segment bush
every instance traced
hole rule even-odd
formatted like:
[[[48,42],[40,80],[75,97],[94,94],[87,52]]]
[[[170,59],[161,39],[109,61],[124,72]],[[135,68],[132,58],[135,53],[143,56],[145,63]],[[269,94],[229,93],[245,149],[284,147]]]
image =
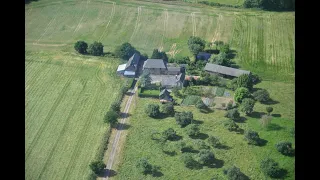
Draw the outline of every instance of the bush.
[[[95,41],[94,43],[89,46],[88,50],[89,54],[96,56],[100,56],[103,55],[103,47],[104,47],[101,42],[97,42]]]
[[[176,86],[172,89],[172,94],[173,92],[174,96],[181,98],[182,96],[179,90],[180,90],[180,88]]]
[[[254,131],[250,130],[246,131],[246,132],[244,136],[246,141],[248,141],[248,144],[259,145],[260,139],[258,133]]]
[[[110,110],[105,114],[104,121],[105,123],[109,123],[109,124],[113,125],[118,122],[118,113],[112,110]]]
[[[199,126],[196,124],[193,124],[189,125],[186,129],[186,131],[187,135],[192,136],[198,136],[200,132]]]
[[[253,99],[249,98],[244,98],[242,101],[241,105],[240,106],[240,111],[243,112],[248,115],[249,113],[250,115],[253,111],[253,110],[255,103],[255,101]]]
[[[82,41],[77,41],[74,46],[74,49],[78,52],[82,54],[88,53],[87,52],[88,44],[86,42]]]
[[[170,128],[166,130],[162,133],[162,135],[163,139],[168,140],[174,140],[176,137],[177,136],[175,131],[171,128]]]
[[[191,123],[193,119],[193,113],[189,111],[182,111],[184,112],[179,113],[181,112],[177,112],[175,113],[175,117],[177,124],[178,124],[182,127],[184,127]]]
[[[173,102],[172,104],[171,102],[169,103],[163,104],[161,107],[162,112],[169,115],[174,115],[174,111],[175,113],[174,108]]]
[[[116,56],[122,58],[120,59],[128,60],[136,51],[136,49],[129,43],[127,42],[117,47],[116,48],[114,53]]]
[[[221,144],[219,138],[215,136],[210,136],[208,139],[208,143],[213,147],[217,147],[221,146]]]
[[[244,98],[250,98],[250,93],[248,89],[243,87],[240,87],[236,89],[234,96],[235,101],[241,103]]]
[[[239,168],[233,165],[232,167],[227,170],[227,176],[228,180],[245,180],[247,179],[245,175],[241,172]]]
[[[233,101],[229,101],[227,105],[227,108],[225,109],[229,110],[233,108]]]
[[[240,114],[236,108],[229,110],[225,113],[225,115],[224,116],[231,119],[235,121],[239,120],[240,116]]]
[[[149,117],[153,117],[153,118],[158,116],[160,113],[159,109],[159,105],[157,104],[148,104],[146,108],[145,107],[145,112]]]
[[[201,149],[199,153],[197,154],[197,158],[199,163],[205,165],[209,165],[213,163],[215,159],[215,157],[213,153],[214,152],[209,151],[211,150],[205,149]]]
[[[268,176],[274,178],[276,178],[280,176],[281,169],[279,167],[278,163],[272,159],[268,158],[267,158],[263,160],[262,160],[260,164],[260,167],[263,173]]]
[[[103,162],[104,161],[99,160],[101,161],[96,161],[92,162],[89,166],[93,172],[97,175],[101,173],[102,171],[106,166]]]
[[[230,82],[229,80],[229,84],[228,82],[226,86],[228,89],[235,90],[237,89],[237,78],[232,79]]]
[[[227,120],[224,124],[225,127],[230,131],[240,131],[240,129],[238,125],[233,121],[231,120]]]
[[[263,89],[259,90],[258,90],[251,95],[255,98],[254,99],[260,102],[265,102],[269,100],[270,100],[270,96],[267,90]]]
[[[273,110],[273,108],[269,106],[265,108],[267,109],[266,110],[268,114],[269,116],[270,114]]]
[[[205,149],[209,149],[211,148],[207,145],[206,144],[203,140],[197,139],[193,141],[193,142],[198,150]]]
[[[278,151],[284,155],[292,155],[294,151],[292,147],[292,143],[287,141],[282,141],[284,142],[278,142],[275,146]]]

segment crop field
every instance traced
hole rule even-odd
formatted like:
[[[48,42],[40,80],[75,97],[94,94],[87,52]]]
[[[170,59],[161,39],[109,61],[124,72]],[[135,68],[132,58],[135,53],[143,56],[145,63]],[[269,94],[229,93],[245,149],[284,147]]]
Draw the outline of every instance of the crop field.
[[[284,114],[280,117],[273,117],[272,122],[272,127],[269,129],[262,129],[257,118],[240,115],[246,118],[245,122],[237,124],[244,130],[251,129],[258,132],[260,137],[268,142],[263,146],[256,146],[248,145],[243,136],[234,132],[230,132],[224,128],[223,122],[227,119],[223,117],[225,111],[216,109],[210,113],[201,113],[195,107],[175,106],[175,110],[179,112],[184,111],[192,111],[194,115],[194,119],[198,121],[203,140],[207,143],[206,136],[214,135],[220,137],[221,141],[229,148],[223,149],[211,148],[220,163],[218,167],[212,168],[204,167],[199,170],[186,168],[180,159],[181,153],[174,147],[175,141],[169,142],[165,147],[165,151],[173,151],[176,153],[164,153],[161,148],[162,146],[157,142],[151,139],[152,132],[161,132],[169,128],[173,128],[179,136],[182,136],[182,140],[196,149],[193,143],[196,140],[188,137],[184,129],[177,125],[173,117],[169,117],[162,119],[154,119],[147,116],[143,111],[146,104],[151,103],[159,103],[159,100],[140,98],[137,108],[133,111],[130,120],[130,126],[126,142],[119,169],[116,176],[111,179],[178,179],[206,179],[210,179],[214,177],[217,179],[227,179],[223,173],[223,169],[235,165],[239,167],[243,173],[247,175],[250,179],[266,179],[259,167],[261,160],[266,157],[270,157],[279,162],[280,167],[288,171],[286,179],[294,179],[294,157],[288,157],[281,154],[276,150],[274,146],[278,141],[287,140],[293,142],[294,147],[294,139],[290,134],[290,130],[294,125],[294,121]],[[137,160],[142,157],[146,157],[151,164],[160,166],[160,172],[154,178],[150,175],[145,176],[137,170],[136,166]],[[272,92],[271,98],[278,98]],[[261,113],[260,107],[259,107],[254,110]],[[284,102],[286,98],[277,100]]]
[[[34,52],[26,51],[25,66],[25,174],[26,180],[39,179],[86,179],[90,172],[89,163],[95,159],[105,132],[110,128],[103,123],[103,118],[106,111],[117,95],[121,85],[121,79],[115,75],[116,66],[121,62],[117,59],[81,56],[74,53],[54,52]]]
[[[184,5],[162,4],[149,2],[131,1],[62,1],[53,1],[43,0],[26,5],[26,49],[52,49],[73,50],[74,41],[81,40],[91,43],[95,41],[101,41],[105,47],[105,51],[113,51],[116,46],[124,42],[129,42],[140,51],[151,55],[153,49],[157,48],[168,53],[169,57],[184,56],[190,56],[187,45],[188,38],[193,35],[198,36],[210,42],[220,40],[230,43],[232,49],[236,51],[237,56],[234,60],[241,68],[258,73],[265,79],[289,82],[294,82],[295,42],[295,30],[294,26],[295,18],[294,12],[271,12],[237,9],[228,9],[208,7],[197,8]]]

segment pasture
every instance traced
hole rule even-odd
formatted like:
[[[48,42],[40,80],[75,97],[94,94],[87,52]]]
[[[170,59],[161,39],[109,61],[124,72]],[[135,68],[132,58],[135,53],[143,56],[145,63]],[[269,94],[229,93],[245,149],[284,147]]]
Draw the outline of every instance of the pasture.
[[[101,41],[105,47],[105,51],[113,51],[116,46],[124,42],[129,42],[140,51],[150,56],[154,47],[166,52],[170,57],[185,56],[191,56],[187,46],[187,39],[193,35],[198,36],[209,42],[220,40],[230,43],[231,47],[237,55],[234,61],[238,63],[241,68],[258,73],[265,79],[289,82],[294,82],[295,42],[295,31],[294,27],[295,17],[294,12],[269,12],[253,10],[207,7],[191,7],[186,5],[164,4],[148,2],[132,1],[67,1],[51,1],[43,0],[26,5],[26,49],[35,50],[40,48],[45,50],[58,49],[66,51],[73,51],[73,44],[78,40],[83,40],[88,42]]]
[[[149,103],[159,103],[158,100],[144,98],[140,98],[136,109],[134,109],[130,118],[130,126],[123,152],[120,162],[119,169],[115,169],[117,175],[111,179],[155,179],[150,175],[145,176],[137,171],[135,166],[138,159],[142,157],[148,158],[150,163],[161,167],[160,171],[157,175],[156,179],[175,179],[179,176],[179,179],[210,179],[214,177],[218,179],[227,179],[223,172],[224,168],[232,166],[233,164],[239,167],[243,173],[247,175],[250,179],[266,179],[259,168],[260,162],[262,159],[268,156],[279,162],[280,166],[288,171],[286,179],[294,179],[294,157],[290,157],[284,156],[277,151],[274,146],[277,141],[288,140],[294,143],[294,139],[290,134],[290,129],[295,126],[291,118],[284,114],[281,117],[277,116],[273,117],[271,129],[263,129],[260,125],[257,117],[252,117],[240,115],[246,119],[243,123],[237,123],[243,130],[251,129],[257,131],[260,137],[268,142],[263,146],[256,146],[248,145],[243,136],[234,132],[230,132],[224,128],[223,123],[226,119],[223,115],[225,111],[216,109],[212,112],[207,114],[201,113],[195,107],[175,106],[175,110],[179,112],[184,111],[192,111],[195,119],[200,125],[201,138],[207,143],[206,137],[212,135],[218,136],[227,148],[223,149],[211,148],[220,163],[218,167],[214,168],[203,167],[202,169],[191,169],[186,168],[180,158],[181,152],[174,148],[175,141],[169,142],[165,147],[165,151],[175,151],[175,153],[164,153],[160,144],[151,138],[152,132],[161,132],[169,128],[173,128],[179,136],[182,136],[182,140],[194,147],[193,142],[196,140],[188,137],[184,129],[177,125],[173,117],[169,117],[161,119],[154,119],[147,116],[144,112],[145,105]],[[260,113],[260,107],[255,108],[256,113]],[[275,99],[277,97],[272,93],[271,97]],[[287,98],[279,99],[282,102]],[[291,107],[286,110],[291,111]]]
[[[90,173],[89,163],[95,159],[100,147],[104,134],[110,127],[102,122],[105,113],[117,95],[123,80],[114,74],[117,66],[120,62],[118,59],[84,56],[73,53],[55,52],[34,52],[26,51],[25,68],[25,174],[26,180],[39,179],[87,179]]]

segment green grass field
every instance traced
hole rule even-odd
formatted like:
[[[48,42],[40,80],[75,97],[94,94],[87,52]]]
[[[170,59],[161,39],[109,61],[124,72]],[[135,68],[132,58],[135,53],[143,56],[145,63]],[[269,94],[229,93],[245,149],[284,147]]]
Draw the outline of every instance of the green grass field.
[[[81,56],[74,53],[52,52],[46,52],[42,51],[36,52],[27,51],[25,62],[25,149],[25,176],[27,180],[36,179],[85,179],[90,174],[89,163],[95,159],[105,131],[110,127],[103,123],[103,117],[110,105],[117,95],[121,85],[122,80],[115,74],[116,66],[121,62],[117,59],[113,59]]]
[[[188,37],[194,35],[199,36],[207,41],[220,40],[231,43],[231,48],[235,50],[237,55],[234,61],[238,63],[241,68],[256,72],[268,80],[294,81],[295,39],[294,41],[295,31],[294,27],[295,17],[294,12],[269,12],[252,10],[204,7],[199,8],[182,5],[162,4],[149,2],[129,1],[118,1],[114,4],[108,1],[51,1],[43,0],[26,5],[26,49],[61,49],[67,51],[72,51],[74,42],[78,40],[84,40],[90,43],[94,41],[101,41],[105,47],[105,51],[113,51],[116,46],[124,42],[129,42],[140,51],[151,55],[153,48],[159,48],[173,56],[190,56],[187,45]]]
[[[156,178],[159,179],[186,179],[209,179],[213,177],[220,179],[227,179],[223,174],[223,169],[234,164],[240,168],[250,179],[266,179],[259,168],[260,162],[264,157],[270,157],[279,162],[280,166],[288,171],[286,179],[294,179],[294,157],[287,157],[282,155],[275,149],[274,145],[279,141],[288,140],[294,143],[294,139],[290,134],[290,129],[295,126],[290,112],[294,111],[294,106],[284,106],[290,103],[294,100],[293,87],[287,90],[288,96],[284,97],[271,90],[270,93],[272,98],[277,100],[284,105],[282,109],[275,105],[274,113],[276,117],[273,117],[271,129],[263,129],[259,123],[258,118],[245,116],[247,120],[243,123],[238,123],[239,126],[245,130],[250,129],[257,131],[261,138],[268,141],[266,145],[261,147],[248,145],[243,139],[243,135],[230,132],[223,127],[223,121],[227,120],[223,116],[225,111],[221,110],[214,110],[214,112],[206,114],[200,112],[194,107],[176,106],[175,111],[193,111],[195,120],[203,122],[200,126],[201,132],[208,135],[214,135],[220,137],[222,142],[230,149],[212,149],[217,159],[222,160],[224,165],[220,168],[209,168],[205,167],[199,170],[190,170],[186,168],[180,158],[181,153],[176,150],[176,155],[171,156],[162,152],[161,147],[158,143],[151,139],[152,132],[161,132],[169,128],[173,128],[182,138],[188,144],[192,144],[192,139],[187,136],[183,128],[176,124],[175,120],[172,116],[164,119],[154,119],[147,116],[143,113],[144,108],[147,103],[159,103],[158,100],[140,98],[137,108],[133,111],[130,120],[130,127],[119,170],[116,175],[111,179],[155,179],[150,175],[145,176],[138,172],[135,166],[138,159],[142,157],[148,158],[150,163],[161,167],[162,176]],[[265,112],[266,105],[259,104],[254,108],[255,112]],[[261,83],[260,87],[271,85],[267,83]],[[280,111],[284,113],[279,117]],[[169,142],[172,146],[175,142]]]

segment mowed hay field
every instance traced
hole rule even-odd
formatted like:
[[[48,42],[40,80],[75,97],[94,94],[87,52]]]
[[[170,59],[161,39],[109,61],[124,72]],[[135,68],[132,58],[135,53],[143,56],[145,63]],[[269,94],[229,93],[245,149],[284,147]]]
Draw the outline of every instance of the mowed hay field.
[[[178,56],[190,56],[187,45],[188,38],[193,35],[198,36],[208,41],[220,40],[230,43],[232,49],[236,51],[237,55],[234,60],[244,69],[259,73],[264,79],[290,82],[294,82],[295,42],[295,30],[294,26],[295,18],[295,12],[271,12],[239,9],[204,7],[192,7],[185,5],[164,4],[148,2],[130,1],[53,1],[43,0],[26,5],[26,49],[59,49],[72,51],[74,42],[78,40],[83,40],[88,42],[101,41],[105,47],[105,51],[113,51],[116,46],[128,41],[140,51],[151,55],[153,48],[159,48],[168,53],[169,57]]]
[[[74,53],[60,52],[26,51],[25,68],[25,179],[29,180],[38,179],[87,179],[90,173],[89,163],[97,158],[97,153],[101,147],[101,143],[109,126],[103,123],[103,118],[110,105],[118,94],[121,85],[122,79],[115,75],[116,66],[121,62],[117,59],[86,56],[81,56]]]

